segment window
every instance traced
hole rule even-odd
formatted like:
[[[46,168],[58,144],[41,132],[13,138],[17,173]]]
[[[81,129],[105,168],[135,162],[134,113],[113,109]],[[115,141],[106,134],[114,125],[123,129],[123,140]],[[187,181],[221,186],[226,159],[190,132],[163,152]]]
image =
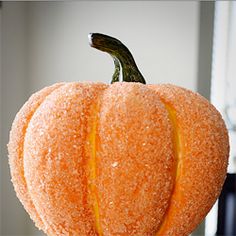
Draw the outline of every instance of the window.
[[[235,179],[236,171],[236,2],[231,2],[227,1],[225,2],[215,2],[215,9],[214,32],[213,44],[212,67],[212,76],[211,99],[212,102],[222,114],[229,131],[230,141],[230,155],[227,178],[220,197],[208,215],[206,219],[205,235],[209,236],[216,235],[235,235],[236,233],[235,225],[236,203],[236,177]]]

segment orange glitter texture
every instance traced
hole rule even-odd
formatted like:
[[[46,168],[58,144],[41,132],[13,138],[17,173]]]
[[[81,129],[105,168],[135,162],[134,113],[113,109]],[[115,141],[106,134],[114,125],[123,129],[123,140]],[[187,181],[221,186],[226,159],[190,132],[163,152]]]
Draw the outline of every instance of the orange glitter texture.
[[[219,195],[225,178],[228,160],[229,146],[227,130],[220,114],[209,102],[198,94],[173,85],[145,85],[138,83],[116,83],[109,85],[98,83],[83,83],[76,82],[57,84],[44,89],[33,95],[18,113],[13,123],[8,146],[10,167],[13,184],[17,195],[37,227],[49,235],[96,235],[101,236],[116,235],[124,236],[189,235],[203,219],[210,209]]]

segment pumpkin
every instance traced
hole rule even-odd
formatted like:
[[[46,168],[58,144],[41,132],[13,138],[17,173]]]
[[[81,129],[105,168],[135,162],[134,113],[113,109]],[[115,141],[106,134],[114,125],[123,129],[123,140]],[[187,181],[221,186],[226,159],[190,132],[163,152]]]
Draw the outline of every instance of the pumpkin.
[[[227,130],[220,114],[207,100],[198,94],[174,85],[145,85],[145,81],[127,48],[118,40],[102,34],[90,34],[91,46],[111,54],[115,63],[115,71],[111,85],[100,83],[85,82],[59,83],[43,89],[32,96],[18,113],[13,123],[8,147],[9,151],[9,160],[13,184],[17,195],[37,227],[49,235],[133,235],[137,236],[164,235],[189,235],[203,219],[211,208],[219,195],[226,176],[229,148]],[[124,81],[119,82],[121,75]]]

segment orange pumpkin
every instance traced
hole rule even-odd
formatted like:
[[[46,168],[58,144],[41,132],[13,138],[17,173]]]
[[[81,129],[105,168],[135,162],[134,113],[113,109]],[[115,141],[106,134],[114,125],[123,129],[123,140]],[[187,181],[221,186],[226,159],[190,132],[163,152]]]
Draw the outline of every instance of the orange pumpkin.
[[[18,197],[37,226],[49,235],[133,235],[137,236],[164,235],[187,235],[193,231],[206,215],[219,195],[225,178],[227,165],[229,148],[227,130],[219,112],[205,99],[197,93],[172,85],[144,85],[144,80],[134,63],[132,56],[125,47],[116,39],[99,34],[92,34],[91,39],[92,46],[111,53],[114,58],[116,67],[112,85],[97,83],[61,83],[45,88],[33,95],[18,113],[13,123],[8,146],[12,179]],[[129,82],[118,82],[120,64],[123,68],[123,80]]]

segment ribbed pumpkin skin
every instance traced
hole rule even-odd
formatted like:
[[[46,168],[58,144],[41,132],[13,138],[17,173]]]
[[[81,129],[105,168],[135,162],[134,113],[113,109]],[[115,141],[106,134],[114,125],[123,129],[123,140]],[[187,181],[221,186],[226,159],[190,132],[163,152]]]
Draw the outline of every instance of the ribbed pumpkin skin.
[[[201,221],[213,205],[221,190],[225,178],[229,149],[227,131],[220,115],[212,105],[199,95],[188,90],[171,85],[145,85],[137,83],[116,83],[109,85],[98,83],[74,83],[57,84],[44,89],[33,95],[18,113],[13,123],[8,148],[12,180],[18,197],[38,227],[49,235],[174,235],[188,235]]]

